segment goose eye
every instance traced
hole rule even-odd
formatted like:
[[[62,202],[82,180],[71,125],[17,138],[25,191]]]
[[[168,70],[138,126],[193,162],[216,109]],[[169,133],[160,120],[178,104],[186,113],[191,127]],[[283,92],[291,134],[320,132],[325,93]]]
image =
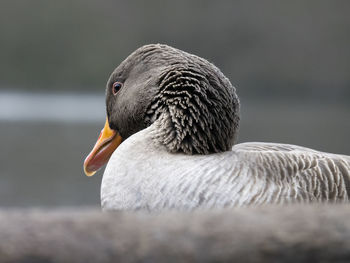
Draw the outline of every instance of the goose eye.
[[[116,95],[122,87],[122,83],[118,82],[114,82],[112,86],[112,91],[113,95]]]

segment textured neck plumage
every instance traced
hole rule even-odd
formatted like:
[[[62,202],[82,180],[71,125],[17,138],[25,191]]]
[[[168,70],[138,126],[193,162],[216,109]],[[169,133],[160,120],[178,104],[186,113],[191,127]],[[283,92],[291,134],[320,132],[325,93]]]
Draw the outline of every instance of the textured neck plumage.
[[[157,133],[155,139],[166,147],[169,152],[182,152],[188,154],[205,154],[230,150],[235,141],[238,130],[239,122],[239,102],[234,88],[229,81],[216,67],[211,64],[200,61],[204,63],[198,67],[198,65],[187,62],[185,66],[176,64],[164,71],[159,80],[159,92],[154,98],[146,113],[145,119],[148,126],[158,120],[155,124],[157,125]]]

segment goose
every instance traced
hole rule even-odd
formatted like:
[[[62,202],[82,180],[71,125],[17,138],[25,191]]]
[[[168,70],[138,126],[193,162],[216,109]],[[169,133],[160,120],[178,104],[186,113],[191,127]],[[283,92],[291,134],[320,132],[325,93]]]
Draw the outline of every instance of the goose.
[[[91,176],[107,162],[101,185],[101,205],[103,210],[145,210],[150,211],[203,209],[297,203],[323,202],[341,203],[350,201],[350,156],[326,153],[295,145],[271,143],[251,142],[236,144],[240,118],[239,115],[240,103],[235,89],[221,71],[211,63],[200,57],[163,44],[151,44],[140,47],[130,55],[113,71],[106,85],[106,122],[96,143],[84,162],[85,175]]]

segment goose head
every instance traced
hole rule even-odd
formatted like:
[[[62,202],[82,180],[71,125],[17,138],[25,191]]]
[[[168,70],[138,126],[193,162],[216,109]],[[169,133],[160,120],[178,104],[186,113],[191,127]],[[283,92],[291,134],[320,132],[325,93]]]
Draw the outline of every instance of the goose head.
[[[126,139],[141,130],[151,125],[156,125],[156,134],[153,139],[163,145],[171,153],[180,152],[184,154],[208,154],[230,150],[235,142],[237,136],[239,124],[239,101],[234,87],[218,68],[204,59],[166,45],[158,44],[151,44],[139,48],[126,58],[112,73],[106,85],[106,106],[107,116],[105,125],[93,149],[84,161],[84,170],[87,176],[91,176],[108,161],[115,149]]]

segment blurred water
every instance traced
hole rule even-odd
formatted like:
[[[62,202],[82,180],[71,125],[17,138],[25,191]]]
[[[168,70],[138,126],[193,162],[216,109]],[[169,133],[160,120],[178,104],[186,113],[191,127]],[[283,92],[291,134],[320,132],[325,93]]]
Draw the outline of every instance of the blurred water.
[[[104,106],[104,98],[103,94],[58,94],[52,93],[48,94],[38,93],[32,93],[12,92],[0,91],[0,121],[30,121],[58,122],[81,123],[88,123],[95,122],[101,118],[103,118],[105,113]]]
[[[4,92],[0,94],[0,140],[1,145],[0,158],[0,206],[52,206],[75,205],[99,205],[99,187],[103,171],[98,172],[94,177],[90,178],[84,176],[82,168],[83,161],[86,155],[91,149],[105,120],[104,95],[58,94],[30,94]],[[286,101],[263,101],[242,98],[241,123],[239,141],[263,141],[298,144],[324,151],[341,153],[350,155],[350,145],[348,140],[350,132],[350,123],[349,119],[350,109],[349,105],[332,104]]]

